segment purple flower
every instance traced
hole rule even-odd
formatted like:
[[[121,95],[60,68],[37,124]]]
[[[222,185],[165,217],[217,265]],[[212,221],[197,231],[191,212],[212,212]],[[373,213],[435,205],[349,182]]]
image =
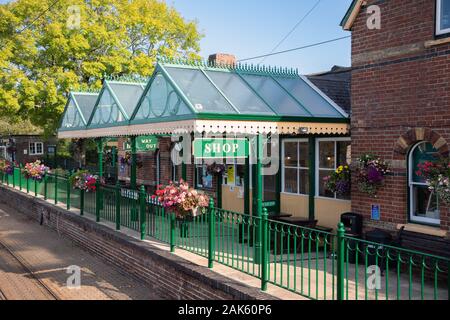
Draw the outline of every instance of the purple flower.
[[[378,183],[382,181],[383,180],[383,176],[379,170],[375,167],[373,165],[369,165],[367,169],[367,178],[370,183]]]

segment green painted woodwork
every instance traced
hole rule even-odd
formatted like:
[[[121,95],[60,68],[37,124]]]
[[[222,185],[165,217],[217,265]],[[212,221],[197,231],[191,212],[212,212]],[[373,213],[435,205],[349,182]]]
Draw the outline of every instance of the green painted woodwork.
[[[198,138],[193,141],[192,149],[194,157],[201,159],[219,159],[230,158],[235,159],[240,158],[244,158],[248,157],[248,149],[246,146],[247,142],[247,138]]]
[[[308,137],[309,157],[309,194],[308,205],[309,211],[308,216],[309,214],[309,219],[314,220],[315,218],[315,202],[316,178],[315,174],[316,162],[316,156],[315,158],[316,150],[316,142],[314,137]]]
[[[136,151],[154,151],[159,148],[159,138],[155,135],[143,135],[145,136],[140,136],[136,137]],[[131,142],[126,141],[124,144],[123,149],[127,151],[131,151]]]

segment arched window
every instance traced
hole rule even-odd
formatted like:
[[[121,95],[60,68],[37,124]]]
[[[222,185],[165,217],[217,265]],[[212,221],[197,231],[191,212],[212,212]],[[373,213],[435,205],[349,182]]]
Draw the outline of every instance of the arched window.
[[[438,198],[435,192],[429,190],[426,182],[424,178],[415,173],[419,170],[418,165],[427,161],[435,161],[437,152],[429,142],[424,141],[415,145],[411,150],[409,154],[409,172],[408,176],[409,186],[409,205],[410,221],[420,223],[440,225],[439,206]]]

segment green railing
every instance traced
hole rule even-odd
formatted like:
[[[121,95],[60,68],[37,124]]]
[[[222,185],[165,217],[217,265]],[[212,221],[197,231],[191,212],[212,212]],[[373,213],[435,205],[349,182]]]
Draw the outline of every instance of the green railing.
[[[215,208],[213,202],[200,214],[187,220],[177,220],[174,213],[166,210],[142,188],[138,190],[124,189],[120,185],[110,186],[97,184],[96,192],[87,192],[72,189],[68,177],[48,173],[41,182],[22,177],[19,168],[15,168],[13,175],[0,174],[0,182],[32,195],[42,197],[55,204],[63,205],[68,209],[78,209],[81,215],[89,214],[99,222],[106,221],[114,224],[118,231],[122,226],[137,231],[142,239],[150,237],[169,244],[172,252],[178,247],[208,259],[208,265],[211,269],[216,262],[261,279],[261,290],[266,290],[269,283],[309,298],[323,300],[448,300],[450,295],[449,272],[450,259],[420,252],[345,236],[343,224],[339,224],[336,234],[275,221],[269,220],[265,208],[261,217],[257,217]]]

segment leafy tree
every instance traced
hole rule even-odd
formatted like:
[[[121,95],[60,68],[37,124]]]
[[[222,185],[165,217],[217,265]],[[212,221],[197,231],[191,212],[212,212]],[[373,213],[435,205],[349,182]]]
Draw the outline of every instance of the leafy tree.
[[[32,123],[44,129],[47,134],[55,132],[70,89],[80,86],[100,87],[104,75],[113,75],[134,74],[147,76],[152,73],[157,56],[176,58],[198,59],[200,34],[195,21],[186,21],[176,10],[159,0],[18,0],[0,6],[0,116],[24,119],[30,119]]]

